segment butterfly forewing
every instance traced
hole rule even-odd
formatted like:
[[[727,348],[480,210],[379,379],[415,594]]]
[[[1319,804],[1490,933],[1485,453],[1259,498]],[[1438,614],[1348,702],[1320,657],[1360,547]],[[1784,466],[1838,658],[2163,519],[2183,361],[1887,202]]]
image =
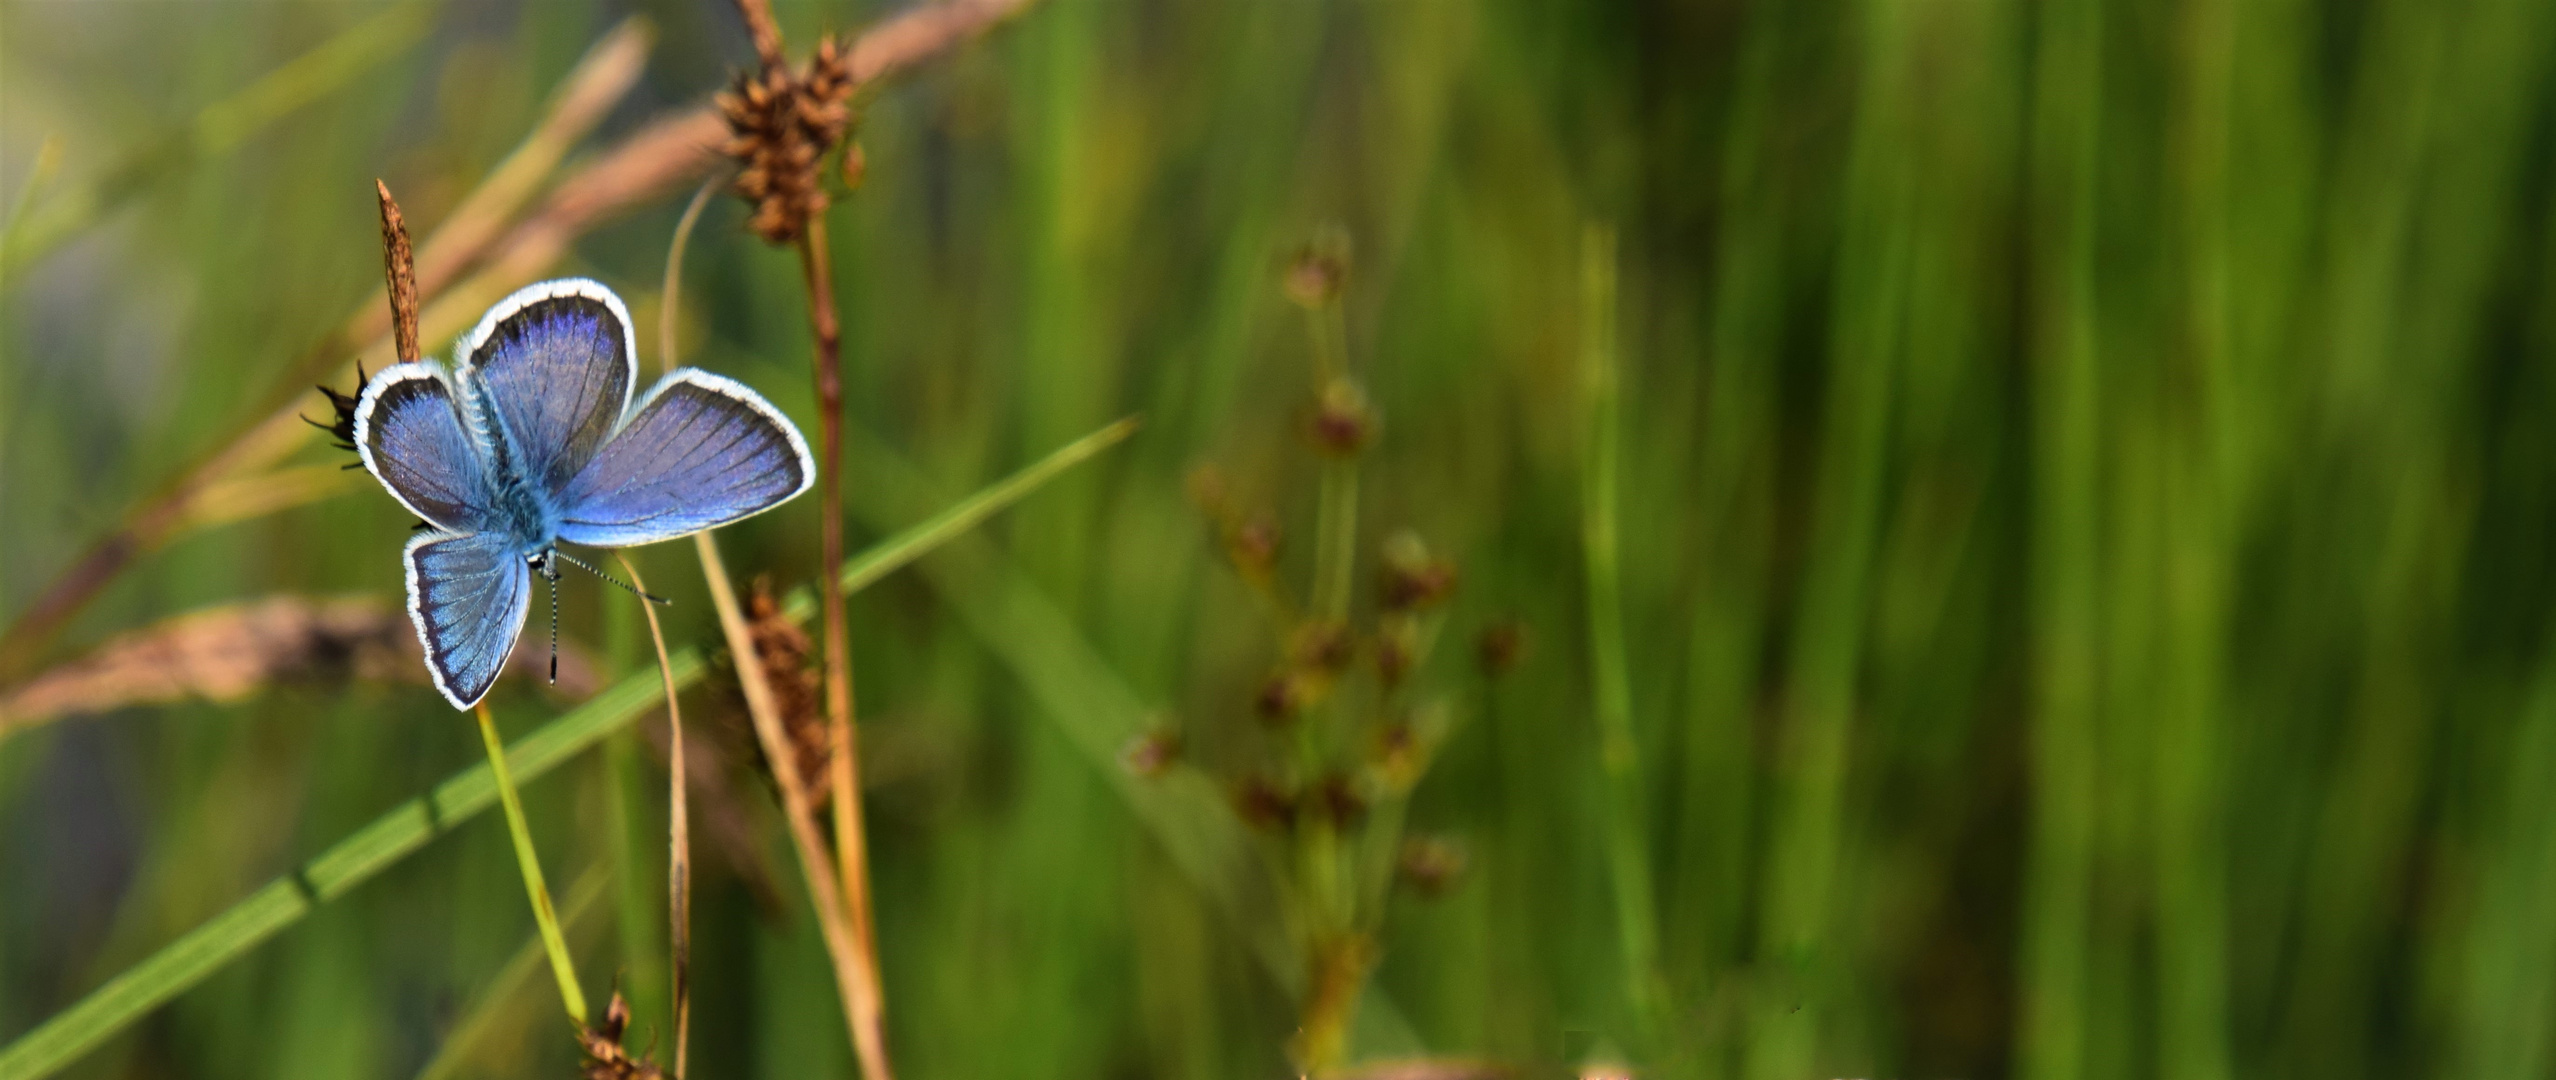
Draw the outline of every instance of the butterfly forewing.
[[[514,647],[527,614],[531,593],[530,570],[523,555],[509,539],[494,533],[449,534],[430,532],[413,537],[405,549],[409,610],[424,647],[427,665],[439,691],[457,708],[470,708],[487,693]]]
[[[566,279],[528,287],[493,309],[463,346],[464,378],[479,378],[487,408],[503,422],[510,449],[526,480],[540,493],[555,494],[595,456],[628,406],[636,374],[629,319],[619,300],[599,283]]]
[[[403,364],[381,371],[362,389],[355,413],[355,439],[364,465],[412,512],[445,530],[462,531],[479,528],[491,503],[485,466],[467,431],[451,387],[432,369],[422,364]]]
[[[660,381],[630,419],[560,494],[560,539],[589,546],[620,547],[656,542],[727,524],[778,505],[805,490],[813,480],[813,462],[799,433],[767,402],[739,383],[695,369],[679,369]]]

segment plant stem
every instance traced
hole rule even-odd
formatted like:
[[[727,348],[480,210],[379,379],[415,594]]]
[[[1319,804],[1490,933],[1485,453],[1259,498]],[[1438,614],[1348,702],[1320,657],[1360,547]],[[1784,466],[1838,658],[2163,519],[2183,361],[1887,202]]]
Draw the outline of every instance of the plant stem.
[[[646,618],[662,678],[669,723],[670,808],[669,813],[669,911],[672,966],[672,1014],[675,1036],[672,1073],[677,1080],[684,1076],[687,1058],[689,1021],[689,918],[690,884],[688,804],[686,753],[677,689],[662,630],[652,602],[643,599],[639,604]],[[645,596],[647,586],[626,550],[616,554],[634,589]]]
[[[835,860],[854,939],[858,978],[854,986],[855,1042],[868,1080],[893,1080],[883,1040],[883,993],[876,957],[864,829],[857,783],[858,747],[844,595],[839,579],[830,576],[820,581],[825,697],[830,730],[829,778],[836,846]],[[823,565],[839,565],[842,551],[842,526],[840,330],[833,295],[825,224],[822,215],[811,218],[799,245],[814,337],[813,367],[821,431],[819,456]]]
[[[587,1024],[587,1007],[559,923],[508,765],[504,746],[495,726],[491,712],[484,702],[474,709],[533,912],[568,1016],[580,1028]]]
[[[1612,228],[1591,224],[1583,237],[1583,377],[1587,410],[1583,464],[1583,538],[1586,562],[1590,655],[1602,770],[1607,782],[1607,842],[1629,1001],[1640,1024],[1656,1033],[1661,1009],[1652,875],[1641,825],[1643,820],[1638,751],[1633,732],[1617,543],[1618,440],[1620,387],[1614,326],[1616,241]]]
[[[713,535],[705,531],[694,538],[704,575],[747,702],[749,715],[782,800],[785,821],[798,856],[840,993],[848,1029],[857,1049],[862,1045],[861,961],[831,859],[817,830],[801,778],[788,763],[796,760],[749,629]]]

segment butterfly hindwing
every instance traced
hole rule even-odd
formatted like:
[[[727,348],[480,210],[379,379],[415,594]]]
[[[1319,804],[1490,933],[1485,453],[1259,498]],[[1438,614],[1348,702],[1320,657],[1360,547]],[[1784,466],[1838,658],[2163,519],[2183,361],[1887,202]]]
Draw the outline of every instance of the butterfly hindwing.
[[[589,546],[622,547],[654,542],[724,525],[773,507],[803,492],[814,480],[814,463],[799,432],[763,398],[737,382],[696,369],[678,369],[661,380],[597,455],[559,492],[560,539]]]
[[[409,612],[423,644],[427,666],[439,691],[457,708],[466,709],[476,704],[493,684],[521,633],[531,598],[530,567],[515,543],[500,534],[426,532],[411,538],[404,551]]]
[[[554,495],[595,456],[627,409],[637,374],[630,318],[620,300],[601,284],[581,278],[530,285],[497,304],[460,346],[462,382],[481,388],[489,414],[503,422],[513,458],[534,491]]]
[[[353,419],[354,440],[363,464],[407,509],[437,526],[454,532],[478,528],[490,506],[489,484],[482,458],[466,428],[452,388],[435,368],[412,362],[388,368],[374,376],[360,392]]]

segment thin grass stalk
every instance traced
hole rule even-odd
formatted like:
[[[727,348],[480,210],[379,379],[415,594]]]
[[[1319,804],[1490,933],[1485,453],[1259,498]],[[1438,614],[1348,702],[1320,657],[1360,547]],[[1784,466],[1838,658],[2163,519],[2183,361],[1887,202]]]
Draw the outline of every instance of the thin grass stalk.
[[[2190,390],[2170,396],[2165,434],[2166,471],[2180,497],[2162,500],[2165,619],[2163,707],[2156,728],[2157,889],[2159,914],[2156,998],[2159,1071],[2189,1080],[2222,1080],[2235,1074],[2230,1040],[2227,902],[2221,696],[2227,617],[2226,523],[2233,509],[2229,446],[2219,438],[2230,403],[2230,258],[2227,223],[2237,4],[2211,1],[2190,5],[2182,14],[2180,61],[2175,83],[2170,173],[2181,254],[2186,270],[2181,349],[2186,366],[2167,377]],[[2328,985],[2355,985],[2350,979],[2330,979]]]
[[[2096,499],[2101,479],[2101,420],[2094,275],[2095,167],[2099,146],[2101,18],[2099,0],[2068,0],[2047,6],[2040,14],[2030,179],[2036,228],[2032,357],[2033,507],[2030,566],[2034,654],[2030,816],[2019,978],[2018,1075],[2028,1080],[2072,1080],[2086,1071],[2093,859],[2096,836],[2099,522]]]
[[[1606,840],[1628,1004],[1648,1039],[1662,1029],[1663,981],[1659,968],[1653,875],[1645,836],[1639,750],[1633,729],[1617,538],[1621,376],[1615,342],[1617,243],[1613,228],[1592,222],[1583,230],[1581,279],[1582,383],[1586,413],[1582,452],[1582,521],[1593,706],[1600,743],[1600,763],[1608,788],[1604,801]]]
[[[687,1059],[689,1020],[689,909],[691,886],[686,750],[677,690],[660,622],[653,604],[644,599],[639,603],[647,622],[663,683],[670,732],[669,743],[670,794],[669,799],[669,916],[672,965],[672,1013],[674,1031],[673,1074],[676,1080],[683,1080]],[[616,554],[635,591],[646,595],[644,579],[626,551]]]
[[[696,552],[737,671],[752,723],[783,798],[784,816],[809,887],[845,1011],[848,1034],[859,1047],[863,1013],[859,1007],[861,979],[853,926],[836,890],[838,874],[815,830],[810,804],[797,770],[785,764],[794,760],[767,677],[712,533],[695,535]],[[661,365],[670,372],[677,364],[681,266],[692,233],[709,200],[724,183],[724,176],[713,176],[696,193],[679,223],[670,246],[660,301]],[[845,586],[839,574],[820,590],[839,597]],[[806,618],[804,611],[789,615],[796,620]],[[766,20],[749,19],[750,25],[762,25]]]
[[[1316,532],[1316,563],[1310,609],[1316,618],[1338,626],[1346,623],[1352,598],[1356,552],[1359,475],[1359,455],[1353,451],[1326,462],[1320,479]],[[1334,393],[1352,394],[1347,367],[1344,303],[1336,296],[1308,311],[1309,326],[1315,347],[1317,407]]]
[[[883,1030],[884,997],[878,968],[860,796],[857,785],[858,741],[846,611],[840,582],[830,579],[820,583],[825,698],[832,748],[829,764],[836,865],[856,947],[857,979],[854,985],[855,1043],[865,1076],[872,1080],[893,1080]],[[819,466],[822,509],[822,550],[825,565],[838,565],[842,547],[842,418],[839,320],[834,299],[824,214],[812,216],[798,244],[814,339],[812,361],[820,424]]]
[[[743,690],[752,724],[782,798],[785,821],[800,862],[841,995],[848,1030],[858,1048],[864,1018],[860,1008],[861,962],[830,854],[817,830],[805,788],[792,762],[796,761],[747,623],[712,534],[705,532],[695,536],[696,550]]]
[[[503,809],[527,893],[565,1010],[571,1021],[582,1028],[588,1021],[587,1004],[575,972],[520,801],[507,764],[505,747],[495,727],[491,710],[483,701],[474,710],[489,759],[490,769]]]
[[[1746,1067],[1753,1080],[1785,1080],[1811,1073],[1827,1040],[1851,1014],[1855,956],[1841,941],[1842,877],[1855,853],[1859,823],[1848,812],[1850,776],[1872,607],[1874,556],[1880,537],[1891,427],[1904,352],[1916,227],[1908,96],[1920,52],[1907,6],[1880,0],[1860,7],[1859,73],[1846,165],[1818,449],[1799,589],[1784,672],[1781,742],[1759,912],[1759,955],[1788,987],[1759,997]]]

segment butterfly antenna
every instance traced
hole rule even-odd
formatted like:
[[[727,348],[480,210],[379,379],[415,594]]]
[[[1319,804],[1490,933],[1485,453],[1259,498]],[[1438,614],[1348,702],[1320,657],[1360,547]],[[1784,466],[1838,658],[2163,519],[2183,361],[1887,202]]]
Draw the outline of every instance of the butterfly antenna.
[[[584,570],[645,600],[662,605],[671,605],[671,600],[642,590],[574,557],[562,552],[553,553],[560,560]]]
[[[551,601],[550,649],[548,681],[552,685],[556,686],[558,661],[558,589],[556,572],[546,575],[548,581]]]

